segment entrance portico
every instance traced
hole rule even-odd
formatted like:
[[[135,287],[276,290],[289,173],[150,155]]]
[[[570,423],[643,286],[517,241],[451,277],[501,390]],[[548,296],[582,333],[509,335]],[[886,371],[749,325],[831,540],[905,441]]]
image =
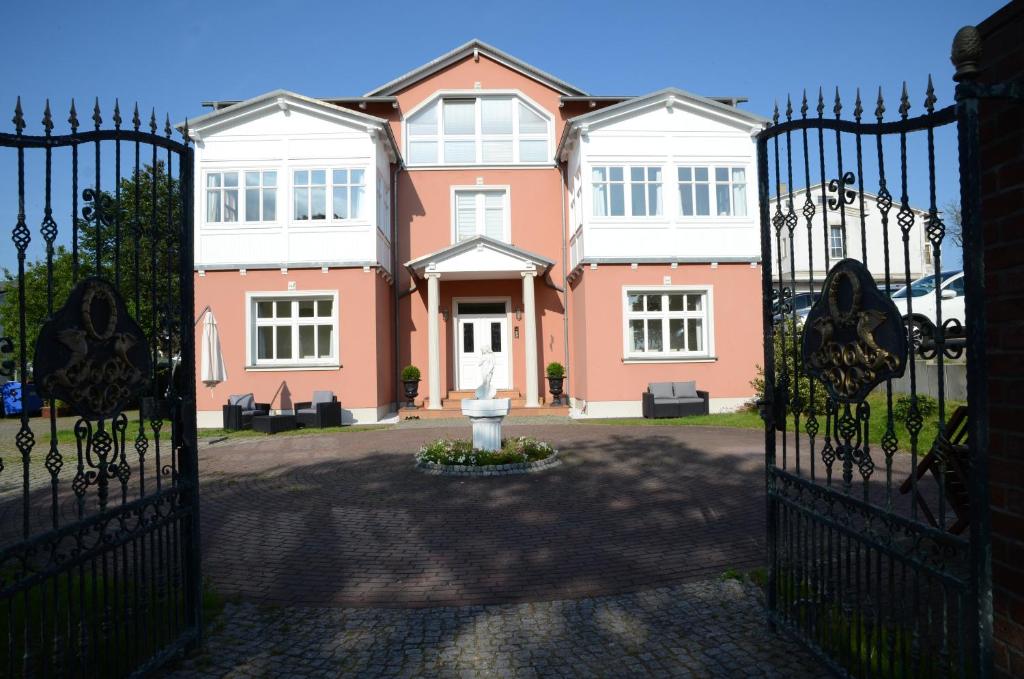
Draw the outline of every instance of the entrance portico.
[[[520,279],[522,288],[522,317],[524,337],[524,398],[526,407],[540,407],[540,400],[535,279],[546,274],[553,262],[543,257],[486,236],[476,236],[407,263],[406,267],[416,278],[427,281],[428,387],[429,409],[440,409],[442,397],[440,317],[441,281],[488,281]],[[455,336],[456,371],[460,360],[467,364],[464,369],[470,369],[471,356],[487,345],[511,362],[513,356],[507,341],[507,326],[493,309],[481,309],[482,313],[466,313],[465,316],[488,322],[456,323],[456,331],[464,334]],[[460,305],[466,312],[478,300],[465,298]],[[479,299],[490,299],[483,288]],[[453,313],[458,314],[458,308],[453,304]]]

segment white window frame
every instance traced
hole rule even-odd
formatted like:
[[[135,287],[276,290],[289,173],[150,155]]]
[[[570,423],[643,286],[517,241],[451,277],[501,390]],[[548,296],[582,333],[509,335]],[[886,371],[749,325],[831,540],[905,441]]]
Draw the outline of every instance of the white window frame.
[[[389,243],[392,241],[391,210],[390,185],[383,173],[378,170],[376,177],[377,217],[377,228]]]
[[[202,207],[203,223],[218,227],[236,228],[245,223],[244,206],[244,169],[230,168],[206,170],[203,174],[203,198]],[[233,187],[236,194],[236,205],[237,219],[232,221],[224,221],[225,209],[225,195],[224,174],[236,174],[238,183]],[[211,190],[219,193],[220,220],[214,221],[209,219],[208,203]],[[209,178],[214,175],[220,175],[220,184],[216,187],[209,187]]]
[[[479,194],[477,198],[477,228],[476,235],[484,235],[484,215],[483,194],[502,192],[504,196],[503,217],[503,227],[502,242],[511,243],[511,190],[510,185],[461,185],[451,187],[450,198],[451,229],[450,236],[452,245],[458,243],[457,213],[456,198],[457,194],[470,192]]]
[[[648,361],[665,362],[712,361],[716,360],[714,336],[714,302],[712,285],[627,285],[622,287],[621,305],[622,313],[621,319],[623,348],[623,360],[627,362],[643,362]],[[702,312],[683,311],[669,312],[667,308],[667,299],[663,297],[663,310],[659,312],[633,312],[629,307],[629,294],[660,294],[664,296],[672,293],[695,294],[704,294],[704,308]],[[669,318],[701,318],[703,322],[703,350],[698,352],[668,350]],[[659,318],[663,320],[662,331],[663,335],[662,352],[635,352],[631,350],[630,320]]]
[[[371,170],[369,166],[364,163],[352,163],[354,164],[318,165],[288,165],[284,170],[287,174],[288,186],[288,223],[294,227],[305,228],[316,228],[328,225],[365,225],[370,223],[371,217],[367,202],[370,198],[370,184]],[[326,219],[296,219],[294,214],[296,185],[294,179],[294,173],[300,171],[311,172],[315,170],[321,170],[325,172],[325,182]],[[334,170],[346,170],[350,173],[354,170],[361,170],[363,174],[363,186],[362,216],[355,218],[335,219],[333,208],[333,174]],[[301,186],[303,190],[308,190],[311,184]]]
[[[587,168],[589,202],[585,208],[592,221],[599,224],[610,223],[620,224],[626,222],[662,222],[667,221],[665,193],[665,166],[657,161],[618,160],[612,161],[594,161]],[[644,186],[645,207],[649,198],[648,188],[653,185],[660,185],[661,197],[661,211],[655,214],[632,215],[632,189],[635,184]],[[609,188],[606,192],[606,205],[609,212],[611,208],[611,186],[622,183],[624,215],[597,215],[593,208],[596,195],[595,184],[603,184]],[[593,178],[594,169],[606,169],[606,179],[601,183]],[[647,179],[649,169],[658,169],[661,174],[660,182]],[[611,179],[611,168],[620,168],[623,173],[621,182]],[[633,181],[632,176],[633,169],[642,169],[644,177],[641,181]]]
[[[846,245],[843,238],[843,230],[841,225],[829,225],[829,260],[836,261],[846,258]],[[836,246],[838,235],[838,251]]]
[[[240,212],[242,216],[241,222],[248,224],[274,224],[278,222],[281,208],[280,195],[282,173],[279,168],[246,168],[238,170],[240,175],[241,189]],[[259,219],[251,219],[248,210],[247,194],[251,190],[259,191]],[[264,196],[267,191],[273,191],[275,195],[275,219],[263,219],[264,203]],[[247,186],[245,175],[249,173],[257,173],[259,177],[259,185],[252,187]],[[264,174],[271,172],[276,174],[275,186],[270,187],[266,186]]]
[[[465,167],[506,167],[510,166],[543,167],[554,167],[554,120],[552,115],[536,102],[519,90],[442,90],[404,115],[402,123],[403,150],[406,160],[406,166],[411,169]],[[475,135],[444,135],[443,103],[445,99],[473,99],[475,104]],[[481,99],[512,99],[512,133],[508,135],[490,133],[484,134],[482,130],[482,110]],[[444,141],[451,140],[475,141],[474,162],[444,162]],[[436,126],[434,134],[410,136],[408,120],[430,106],[436,107]],[[508,162],[483,162],[483,141],[508,140],[512,143],[512,160]],[[520,103],[540,116],[546,123],[546,133],[520,133]],[[414,141],[434,141],[436,146],[435,162],[419,163],[411,161],[410,143]],[[542,161],[520,161],[520,141],[545,141],[548,158]]]
[[[339,296],[337,290],[279,291],[246,292],[246,370],[286,370],[331,369],[339,368],[341,364],[339,328]],[[299,352],[298,327],[302,325],[327,325],[323,322],[303,323],[297,314],[297,302],[308,299],[321,300],[332,299],[332,313],[330,321],[332,328],[332,353],[330,357],[305,359],[296,358],[286,359],[257,359],[257,326],[256,303],[266,301],[277,302],[286,300],[293,303],[293,316],[286,322],[272,322],[259,324],[277,326],[286,325],[292,327],[292,345],[294,352]]]
[[[675,163],[673,169],[675,204],[680,220],[689,221],[745,221],[751,219],[750,201],[751,169],[746,163],[724,163],[720,161],[688,161]],[[681,188],[684,183],[677,178],[681,168],[690,168],[693,179],[689,182],[695,213],[696,211],[696,201],[695,186],[697,182],[694,171],[699,168],[708,170],[709,215],[684,215]],[[732,172],[736,169],[744,170],[745,204],[745,214],[741,216],[736,215],[733,188],[736,183],[732,178]],[[717,187],[720,183],[728,186],[730,201],[730,215],[718,215]],[[720,169],[725,169],[728,174],[728,182],[721,182],[716,179],[716,172]]]

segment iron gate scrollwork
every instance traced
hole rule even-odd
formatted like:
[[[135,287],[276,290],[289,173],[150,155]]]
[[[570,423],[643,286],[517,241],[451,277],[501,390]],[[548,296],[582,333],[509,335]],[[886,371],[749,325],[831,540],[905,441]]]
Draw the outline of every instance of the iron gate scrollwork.
[[[17,165],[17,217],[10,235],[17,253],[17,273],[7,279],[6,327],[0,340],[0,371],[20,384],[20,398],[6,401],[17,413],[0,424],[0,512],[13,519],[0,526],[0,676],[127,676],[147,673],[202,639],[194,382],[192,203],[193,154],[185,125],[183,143],[173,139],[169,119],[160,131],[154,111],[145,125],[137,106],[127,126],[116,101],[106,130],[98,100],[92,110],[92,129],[82,130],[75,104],[71,102],[68,134],[57,135],[49,101],[42,113],[43,135],[29,135],[20,98],[15,109],[13,133],[0,133],[0,161]],[[42,398],[48,413],[33,412],[32,390]]]
[[[814,116],[805,93],[796,112],[790,99],[757,139],[763,280],[765,355],[763,404],[770,573],[767,586],[768,621],[799,638],[840,675],[862,677],[986,677],[991,675],[991,575],[985,439],[984,303],[979,209],[977,100],[1011,94],[1014,88],[978,85],[970,72],[972,29],[964,29],[955,43],[959,82],[955,104],[940,109],[929,77],[921,115],[911,118],[912,103],[905,84],[899,100],[899,120],[885,121],[886,104],[879,90],[872,122],[863,121],[864,107],[858,90],[851,119],[843,119],[843,103],[837,89],[828,119],[824,93],[819,89]],[[966,322],[943,311],[952,308],[942,291],[946,222],[937,197],[943,177],[936,169],[937,134],[959,149],[959,201],[963,216]],[[950,363],[966,358],[967,402],[947,398],[944,374]],[[818,297],[804,319],[788,300],[798,292]],[[932,288],[916,298],[910,284],[925,273],[934,275]],[[940,376],[927,398],[923,375],[926,366]],[[935,316],[920,324],[924,308]]]

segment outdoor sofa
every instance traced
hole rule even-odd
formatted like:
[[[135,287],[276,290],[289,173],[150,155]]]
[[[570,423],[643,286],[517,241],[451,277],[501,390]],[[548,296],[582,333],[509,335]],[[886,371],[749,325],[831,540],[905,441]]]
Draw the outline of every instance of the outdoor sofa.
[[[697,415],[705,415],[709,413],[709,392],[697,390],[695,381],[683,381],[679,382],[666,382],[648,383],[648,389],[642,394],[642,412],[644,418],[667,418]]]
[[[238,430],[251,428],[253,415],[268,415],[270,411],[270,405],[265,403],[256,403],[253,393],[239,394],[229,396],[228,403],[222,407],[223,419],[223,429],[228,430]]]
[[[311,402],[299,402],[295,404],[295,411],[297,423],[301,426],[314,428],[337,427],[342,425],[341,405],[332,391],[314,391]]]

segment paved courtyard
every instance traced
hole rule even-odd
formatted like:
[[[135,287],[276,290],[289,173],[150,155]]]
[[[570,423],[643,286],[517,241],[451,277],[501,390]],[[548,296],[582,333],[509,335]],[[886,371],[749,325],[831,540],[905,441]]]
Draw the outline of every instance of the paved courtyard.
[[[221,593],[262,604],[423,607],[546,601],[631,592],[717,576],[728,568],[747,569],[764,563],[763,435],[754,431],[685,427],[629,427],[575,424],[506,427],[507,435],[528,434],[550,442],[563,452],[563,464],[546,472],[513,477],[477,478],[428,476],[413,469],[412,453],[423,443],[446,434],[468,436],[468,427],[401,427],[393,430],[313,436],[246,439],[201,448],[203,538],[205,573]]]
[[[563,453],[563,465],[539,474],[494,478],[432,477],[413,470],[412,452],[425,442],[446,435],[468,436],[465,425],[410,422],[392,430],[313,436],[244,439],[202,447],[204,565],[207,578],[230,601],[213,628],[206,651],[179,664],[172,676],[563,677],[819,677],[827,674],[802,648],[766,630],[760,590],[750,584],[720,578],[724,570],[760,567],[764,555],[763,436],[755,431],[684,427],[634,427],[563,423],[506,426],[506,435],[532,435],[556,445]]]

